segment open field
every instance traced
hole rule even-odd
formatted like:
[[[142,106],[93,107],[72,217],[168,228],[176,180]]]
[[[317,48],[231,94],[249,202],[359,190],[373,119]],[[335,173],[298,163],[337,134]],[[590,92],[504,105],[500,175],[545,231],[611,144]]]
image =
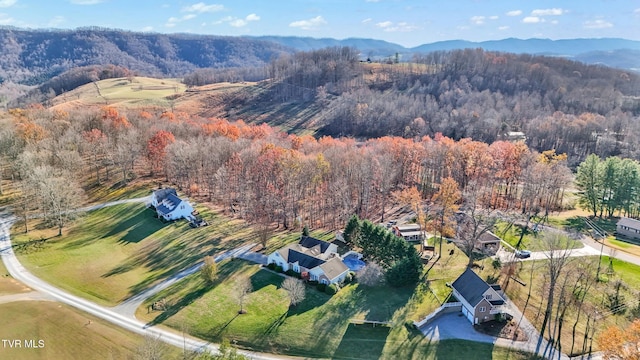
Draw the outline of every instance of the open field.
[[[114,305],[149,286],[155,282],[201,261],[204,256],[214,254],[237,246],[252,236],[251,230],[238,220],[231,220],[200,206],[196,207],[211,226],[193,229],[184,221],[165,224],[154,218],[154,214],[142,204],[124,204],[90,212],[60,237],[53,237],[50,229],[32,231],[27,234],[14,234],[16,251],[22,263],[37,276],[68,291],[104,305]],[[42,237],[48,240],[39,248],[24,243]],[[17,223],[14,229],[21,229]]]
[[[3,295],[21,293],[30,291],[32,290],[14,279],[9,275],[3,262],[0,259],[0,295]]]
[[[639,304],[635,295],[640,287],[640,267],[632,264],[613,259],[612,265],[613,273],[606,275],[609,270],[609,257],[603,256],[601,264],[601,277],[609,281],[593,284],[586,296],[583,313],[578,318],[576,309],[578,301],[571,293],[567,295],[572,303],[565,315],[561,339],[563,352],[571,353],[572,329],[577,319],[574,354],[579,354],[582,348],[587,318],[597,317],[595,334],[593,338],[593,350],[597,352],[597,344],[595,340],[602,331],[611,325],[626,326],[629,322],[628,313]],[[505,288],[508,296],[524,313],[527,318],[539,329],[544,316],[544,309],[546,305],[546,298],[543,298],[541,289],[545,289],[545,275],[547,271],[547,260],[541,261],[518,262],[518,271],[515,276],[523,281],[526,285],[521,285],[513,281]],[[615,282],[620,279],[627,286],[621,287],[622,302],[627,305],[626,314],[613,314],[607,305],[608,300],[607,296],[615,293]],[[568,266],[589,266],[590,272],[595,275],[597,267],[598,256],[590,257],[573,258]],[[568,291],[574,286],[576,280],[569,280]],[[560,295],[560,288],[556,292],[556,304]],[[527,294],[532,289],[526,310]],[[591,344],[587,341],[586,347],[587,351]],[[559,281],[559,285],[565,277],[564,275]],[[570,273],[575,274],[576,270],[570,270]],[[502,280],[503,288],[505,283],[503,276]]]
[[[307,287],[307,295],[304,301],[295,307],[289,308],[286,293],[280,287],[283,277],[241,260],[224,261],[219,268],[219,278],[213,286],[207,287],[197,273],[189,277],[151,298],[137,310],[136,317],[152,324],[163,324],[176,329],[186,326],[190,334],[214,341],[226,338],[236,341],[238,345],[255,350],[301,356],[316,356],[346,359],[398,358],[409,359],[461,358],[458,351],[445,354],[460,345],[462,352],[470,354],[482,353],[497,359],[517,359],[528,358],[524,354],[509,352],[504,349],[494,349],[491,345],[452,341],[432,343],[413,328],[411,321],[420,319],[438,307],[451,291],[445,284],[452,281],[463,271],[467,258],[451,244],[445,244],[446,255],[430,270],[429,285],[421,284],[414,288],[365,287],[357,284],[348,285],[331,297],[311,286]],[[239,306],[233,296],[233,287],[236,279],[244,277],[251,279],[253,290],[245,304],[246,314],[238,315]],[[392,327],[374,327],[350,324],[350,319],[361,319],[392,322]],[[169,305],[166,311],[150,311],[151,304],[162,299]],[[486,269],[487,275],[493,271]],[[448,255],[453,248],[454,254]]]
[[[39,339],[44,342],[42,348],[34,348],[28,349],[24,347],[11,349],[7,346],[0,347],[0,358],[16,360],[58,359],[129,359],[133,357],[136,347],[143,342],[143,338],[92,316],[75,310],[55,302],[41,302],[32,301],[0,304],[0,315],[3,319],[3,323],[11,326],[0,326],[0,339],[6,339],[35,340],[37,345]],[[176,348],[170,348],[168,355],[173,357],[181,351]]]
[[[92,83],[86,84],[63,94],[52,100],[52,108],[66,110],[70,108],[77,108],[85,106],[93,106],[114,105],[126,107],[164,107],[168,108],[172,106],[172,102],[171,97],[182,93],[186,90],[186,86],[177,79],[160,79],[144,77],[133,77],[130,82],[128,78],[121,78],[107,79]]]

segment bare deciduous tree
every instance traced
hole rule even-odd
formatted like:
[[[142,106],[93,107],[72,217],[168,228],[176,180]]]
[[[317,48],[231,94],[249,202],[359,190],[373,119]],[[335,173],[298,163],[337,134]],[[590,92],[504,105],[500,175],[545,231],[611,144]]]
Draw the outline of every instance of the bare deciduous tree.
[[[287,277],[282,284],[282,288],[287,291],[290,302],[290,306],[295,306],[304,300],[306,293],[306,289],[304,284],[302,280],[296,279],[291,277]]]
[[[253,288],[250,279],[247,277],[241,277],[235,281],[233,289],[233,296],[236,301],[240,307],[238,314],[245,314],[246,310],[244,309],[244,305],[246,301],[247,296],[252,292]]]
[[[362,284],[366,286],[375,286],[380,285],[384,277],[383,269],[375,262],[371,262],[357,272],[358,283]]]

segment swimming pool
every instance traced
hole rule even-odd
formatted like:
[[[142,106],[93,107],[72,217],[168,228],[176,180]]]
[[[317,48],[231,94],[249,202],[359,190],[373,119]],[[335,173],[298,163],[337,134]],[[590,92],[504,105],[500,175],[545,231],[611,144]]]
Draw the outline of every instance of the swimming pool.
[[[360,260],[357,255],[351,254],[346,256],[343,260],[344,264],[352,271],[357,271],[363,268],[365,265],[364,261]]]

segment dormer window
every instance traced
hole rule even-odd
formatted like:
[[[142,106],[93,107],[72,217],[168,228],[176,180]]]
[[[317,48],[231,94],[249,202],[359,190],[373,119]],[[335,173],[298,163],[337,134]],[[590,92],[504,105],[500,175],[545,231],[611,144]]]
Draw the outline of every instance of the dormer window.
[[[485,299],[490,300],[492,299],[492,295],[491,294],[487,294],[486,296],[485,294]]]

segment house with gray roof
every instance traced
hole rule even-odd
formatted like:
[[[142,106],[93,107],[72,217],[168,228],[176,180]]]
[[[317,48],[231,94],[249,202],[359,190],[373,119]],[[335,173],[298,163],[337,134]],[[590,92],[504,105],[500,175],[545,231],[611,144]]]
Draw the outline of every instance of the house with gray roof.
[[[312,280],[327,284],[334,284],[343,281],[349,270],[337,253],[337,245],[307,236],[303,236],[298,242],[277,250],[268,256],[267,263],[274,263],[282,267],[283,271],[292,270],[301,274],[308,276],[309,280]]]
[[[499,285],[490,285],[477,275],[471,268],[467,268],[464,273],[457,278],[451,286],[453,289],[453,294],[462,304],[462,314],[473,324],[477,324],[495,319],[497,315],[503,312],[506,300]]]
[[[616,229],[616,235],[622,237],[632,239],[640,239],[640,222],[639,220],[623,217],[617,222]]]
[[[151,197],[151,201],[149,205],[153,207],[156,211],[158,218],[165,221],[177,220],[183,218],[189,220],[193,217],[192,214],[194,210],[191,204],[185,199],[178,197],[176,190],[172,188],[165,188],[163,189],[159,189],[154,191]]]

